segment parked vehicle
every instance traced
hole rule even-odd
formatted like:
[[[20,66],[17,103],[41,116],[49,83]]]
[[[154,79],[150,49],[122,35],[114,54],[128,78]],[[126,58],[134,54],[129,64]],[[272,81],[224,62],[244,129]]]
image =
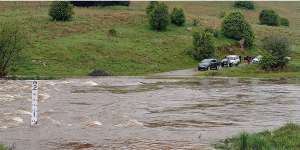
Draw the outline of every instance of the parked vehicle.
[[[225,57],[221,62],[221,66],[224,67],[231,67],[235,65],[236,66],[238,66],[240,62],[240,57],[237,55],[229,55]]]
[[[263,56],[261,55],[256,56],[254,59],[253,58],[251,63],[255,64],[259,64],[260,63]]]
[[[219,64],[218,60],[214,59],[205,59],[201,61],[198,65],[198,69],[199,71],[204,70],[210,70],[208,69],[213,70],[218,70],[220,62]]]

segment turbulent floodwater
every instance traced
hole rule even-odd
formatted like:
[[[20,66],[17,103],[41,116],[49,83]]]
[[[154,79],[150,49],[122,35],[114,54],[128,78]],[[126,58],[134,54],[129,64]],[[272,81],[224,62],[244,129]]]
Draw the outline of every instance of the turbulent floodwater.
[[[154,79],[139,77],[105,77],[101,78],[72,79],[49,81],[39,81],[38,127],[30,127],[31,103],[31,81],[0,81],[0,144],[13,145],[18,150],[88,149],[209,149],[210,144],[243,131],[257,131],[277,127],[291,121],[300,123],[300,84],[294,83],[284,80],[270,80],[222,78],[199,79],[195,78],[183,79]]]

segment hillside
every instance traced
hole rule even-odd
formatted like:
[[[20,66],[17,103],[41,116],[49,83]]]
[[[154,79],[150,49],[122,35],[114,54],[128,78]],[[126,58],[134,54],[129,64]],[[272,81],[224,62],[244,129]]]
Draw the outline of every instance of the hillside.
[[[191,20],[195,18],[199,19],[201,25],[217,28],[220,26],[221,20],[219,16],[222,11],[229,11],[233,9],[232,2],[167,2],[170,7],[178,6],[184,8],[188,21],[185,27],[180,27],[170,26],[166,32],[156,32],[149,29],[148,22],[144,11],[147,4],[146,2],[132,2],[129,8],[117,6],[113,7],[74,8],[75,14],[71,22],[54,22],[49,20],[48,13],[49,2],[1,2],[0,5],[1,10],[0,15],[0,20],[10,19],[14,19],[24,26],[27,32],[31,33],[29,38],[31,42],[22,53],[21,57],[17,62],[15,74],[19,75],[60,76],[85,76],[92,70],[96,68],[102,69],[110,72],[114,75],[139,75],[185,68],[189,68],[194,67],[197,63],[194,59],[185,53],[192,45],[192,41],[191,32],[187,32],[187,27],[191,26]],[[292,65],[300,65],[300,16],[296,14],[300,13],[300,2],[256,2],[257,9],[253,11],[243,11],[246,17],[251,23],[257,36],[256,43],[258,46],[260,40],[265,36],[274,33],[281,34],[290,38],[294,45],[293,48]],[[258,17],[259,11],[264,8],[271,8],[277,11],[281,16],[286,17],[290,20],[290,27],[271,27],[262,25],[258,25]],[[232,41],[222,38],[217,40],[218,46],[229,45]],[[116,37],[108,36],[108,30],[114,29],[118,32]],[[243,52],[255,54],[260,52],[256,49]],[[218,56],[224,55],[224,52],[219,52]]]

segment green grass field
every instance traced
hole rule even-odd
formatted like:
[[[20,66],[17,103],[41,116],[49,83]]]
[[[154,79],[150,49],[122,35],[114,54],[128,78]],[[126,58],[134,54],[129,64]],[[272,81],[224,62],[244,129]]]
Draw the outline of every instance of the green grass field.
[[[300,146],[300,126],[296,124],[290,123],[289,123],[284,126],[278,129],[271,131],[265,131],[258,133],[251,134],[249,133],[243,133],[238,136],[237,136],[223,140],[221,143],[215,145],[217,149],[226,150],[298,150]]]
[[[102,7],[80,8],[74,7],[75,14],[72,21],[64,22],[55,22],[51,21],[48,15],[49,2],[0,2],[1,11],[0,16],[1,21],[8,20],[15,20],[24,27],[28,34],[29,43],[18,60],[15,69],[17,70],[10,75],[33,76],[42,76],[65,77],[85,76],[94,69],[102,69],[110,72],[114,75],[141,75],[186,68],[196,67],[197,62],[185,52],[192,48],[192,33],[186,29],[191,26],[192,19],[199,19],[201,26],[210,27],[219,29],[222,19],[219,17],[222,11],[229,12],[234,9],[231,2],[166,2],[169,6],[170,10],[175,6],[184,8],[188,21],[184,27],[176,27],[171,25],[166,32],[157,32],[150,30],[144,10],[148,2],[132,2],[130,7]],[[260,40],[265,36],[276,33],[289,37],[293,44],[292,64],[295,66],[300,66],[300,29],[299,2],[255,2],[257,9],[253,11],[248,11],[242,10],[248,21],[250,21],[257,35],[256,42],[257,47],[243,52],[239,51],[235,46],[226,50],[226,47],[231,47],[234,42],[222,37],[216,40],[217,47],[225,47],[225,50],[221,48],[217,53],[217,57],[221,58],[225,55],[235,53],[243,55],[256,55],[260,52],[259,48]],[[264,8],[271,8],[275,10],[282,16],[287,17],[290,21],[290,27],[273,27],[258,25],[258,17],[259,11]],[[116,37],[108,36],[108,30],[114,29],[118,32]]]

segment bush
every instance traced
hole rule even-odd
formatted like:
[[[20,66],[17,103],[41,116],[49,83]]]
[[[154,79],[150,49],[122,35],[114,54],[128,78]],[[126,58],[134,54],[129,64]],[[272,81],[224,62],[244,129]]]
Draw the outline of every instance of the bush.
[[[109,29],[108,31],[108,35],[111,36],[116,37],[117,35],[117,31],[114,29]]]
[[[280,20],[280,18],[278,14],[273,10],[262,10],[260,13],[259,17],[260,23],[261,24],[263,24],[271,26],[278,26],[280,22],[279,18]]]
[[[289,20],[286,18],[281,17],[280,20],[280,25],[285,26],[289,26]]]
[[[71,4],[75,5],[73,6],[82,7],[98,6],[113,6],[117,5],[124,6],[129,6],[130,4],[130,2],[128,1],[71,1]]]
[[[235,1],[234,3],[234,7],[241,8],[243,8],[252,10],[256,7],[254,7],[254,3],[251,1]]]
[[[216,38],[220,37],[220,31],[219,31],[216,29],[209,27],[204,29],[206,30],[205,31],[210,33]]]
[[[193,37],[193,43],[194,49],[193,47],[192,55],[193,55],[195,59],[200,60],[214,56],[215,52],[215,46],[214,48],[213,38],[211,33],[206,31],[196,31],[198,32],[194,32]]]
[[[194,18],[192,21],[192,25],[194,26],[198,26],[199,24],[199,20]]]
[[[287,65],[288,61],[287,57],[290,53],[290,45],[288,39],[284,37],[278,36],[272,36],[265,38],[263,41],[263,47],[268,53],[263,56],[261,64],[261,68],[265,70],[277,70],[282,69]]]
[[[2,77],[6,76],[14,64],[18,57],[25,44],[25,38],[21,28],[15,23],[10,22],[0,23],[0,70],[0,77]]]
[[[95,69],[87,75],[92,76],[111,76],[111,74],[103,70],[99,69]]]
[[[171,14],[171,22],[176,25],[179,26],[183,26],[185,22],[185,17],[184,12],[182,8],[173,8],[173,10]]]
[[[54,1],[50,6],[49,12],[49,16],[52,17],[52,20],[61,21],[66,21],[71,19],[73,14],[73,8],[71,4],[69,3],[71,2],[63,1]]]
[[[254,37],[254,33],[250,25],[245,19],[243,15],[239,12],[231,12],[230,14],[225,17],[222,23],[222,31],[225,37],[232,38],[232,39],[239,40],[243,39],[245,40],[244,45],[245,47],[249,47],[253,46],[255,35]]]
[[[147,7],[146,10],[146,14],[149,15],[152,11],[159,3],[158,1],[150,1],[150,2]]]
[[[166,5],[163,3],[158,3],[153,9],[150,13],[149,16],[149,23],[152,29],[160,31],[165,30],[166,30],[167,26],[168,26],[170,21],[168,9],[167,5]]]
[[[269,53],[265,53],[259,64],[261,69],[268,71],[273,70],[274,67],[275,69],[276,63],[276,59]]]

